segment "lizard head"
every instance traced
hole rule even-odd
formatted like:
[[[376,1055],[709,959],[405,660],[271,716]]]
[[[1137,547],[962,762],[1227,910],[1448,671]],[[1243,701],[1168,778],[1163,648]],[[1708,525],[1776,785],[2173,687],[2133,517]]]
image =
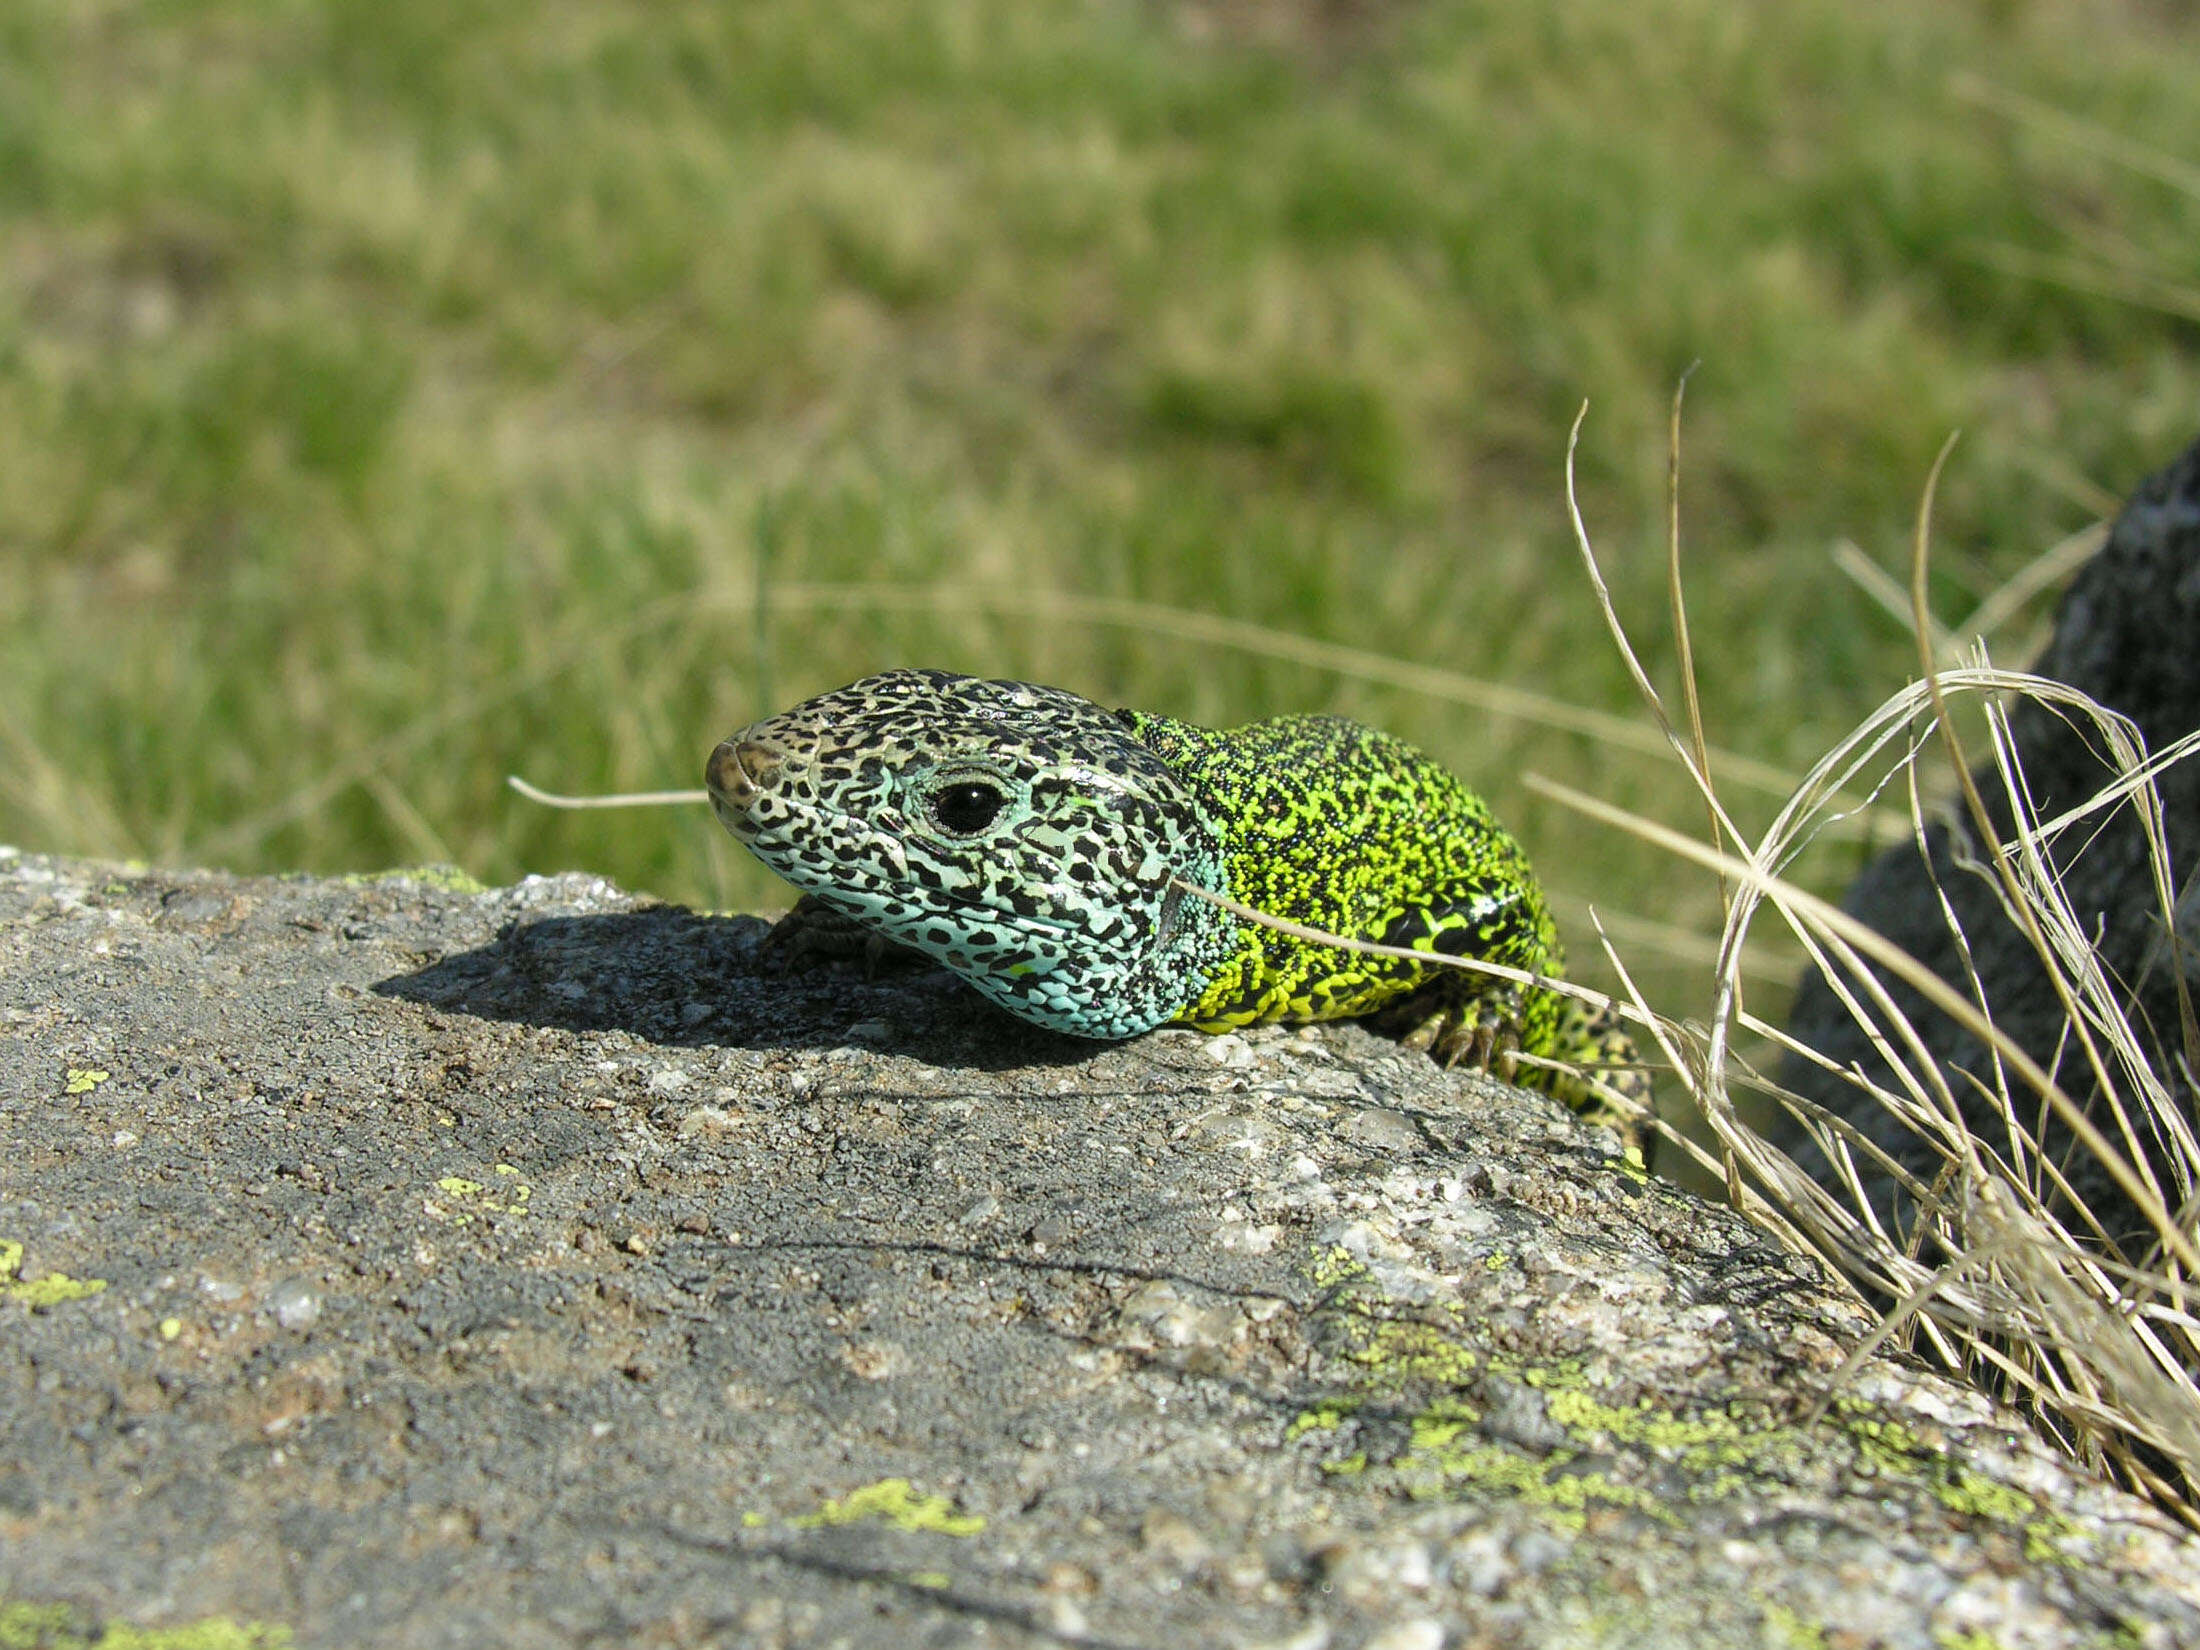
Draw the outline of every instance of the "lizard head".
[[[1126,1037],[1168,1020],[1198,996],[1214,966],[1234,949],[1234,918],[1172,886],[1172,877],[1226,892],[1220,834],[1192,793],[1117,713],[1060,689],[925,670],[896,670],[819,696],[736,732],[713,751],[705,776],[719,819],[772,870],[825,905],[944,964],[1008,1010],[1043,1026],[1089,1036]]]

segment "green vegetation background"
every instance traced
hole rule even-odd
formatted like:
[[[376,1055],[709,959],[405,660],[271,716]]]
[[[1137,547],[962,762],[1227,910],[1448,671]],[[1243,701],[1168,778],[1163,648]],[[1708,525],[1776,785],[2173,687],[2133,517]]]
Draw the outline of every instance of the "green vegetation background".
[[[816,590],[825,582],[1078,591],[1227,616],[1624,711],[1633,705],[1573,557],[1560,478],[1567,424],[1588,397],[1582,498],[1622,606],[1670,681],[1662,560],[1667,399],[1691,361],[1683,496],[1701,679],[1715,742],[1797,770],[1915,668],[1911,643],[1831,563],[1839,539],[1899,567],[1926,467],[1952,427],[1966,431],[1941,498],[1937,596],[1953,621],[2200,430],[2200,27],[2175,7],[2078,0],[1410,4],[1400,0],[739,0],[10,1],[0,7],[0,843],[273,871],[449,860],[488,880],[575,867],[715,907],[784,899],[700,811],[560,816],[517,802],[504,773],[572,790],[694,785],[710,745],[749,717],[883,666],[920,662],[1032,677],[1214,723],[1319,707],[1373,719],[1440,752],[1516,822],[1579,931],[1580,903],[1701,935],[1716,909],[1712,885],[1528,795],[1534,769],[1692,825],[1702,817],[1661,764],[1574,734],[1135,627]],[[2140,147],[2125,154],[2012,110],[2033,98]],[[1654,980],[1687,957],[1633,928]],[[2030,655],[2022,626],[1995,639],[2008,663]]]

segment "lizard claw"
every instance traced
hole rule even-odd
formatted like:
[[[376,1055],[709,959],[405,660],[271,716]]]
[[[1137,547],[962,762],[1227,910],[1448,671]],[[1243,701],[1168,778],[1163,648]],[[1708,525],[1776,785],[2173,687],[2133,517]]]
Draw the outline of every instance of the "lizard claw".
[[[919,953],[897,945],[881,933],[805,894],[768,932],[762,944],[765,950],[783,952],[798,965],[821,961],[861,959],[866,978],[875,978],[880,972],[901,962],[923,960]]]

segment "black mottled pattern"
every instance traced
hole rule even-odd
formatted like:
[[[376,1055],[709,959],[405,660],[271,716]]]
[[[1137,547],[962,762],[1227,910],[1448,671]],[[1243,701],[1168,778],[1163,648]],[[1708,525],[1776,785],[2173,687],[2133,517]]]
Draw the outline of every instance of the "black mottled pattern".
[[[1125,1037],[1176,1018],[1239,945],[1235,918],[1169,887],[1171,876],[1223,890],[1219,828],[1161,759],[1137,741],[1117,715],[1063,690],[924,670],[898,670],[822,695],[732,736],[778,756],[769,784],[744,810],[717,803],[727,827],[777,873],[830,907],[942,962],[1010,1011],[1052,1028],[1095,1037]],[[989,790],[1000,797],[999,812],[974,833],[952,829],[953,797]]]
[[[1415,748],[1337,717],[1287,717],[1220,732],[1136,711],[1112,711],[1057,688],[901,669],[827,693],[732,736],[769,757],[770,778],[743,807],[716,797],[721,818],[771,868],[836,911],[939,960],[1010,1011],[1059,1031],[1118,1038],[1170,1021],[1207,1028],[1364,1015],[1443,977],[1448,1006],[1480,1017],[1529,1054],[1588,1052],[1556,996],[1408,961],[1368,958],[1245,922],[1171,888],[1172,877],[1329,933],[1496,961],[1554,976],[1562,963],[1556,932],[1525,855],[1474,793]]]

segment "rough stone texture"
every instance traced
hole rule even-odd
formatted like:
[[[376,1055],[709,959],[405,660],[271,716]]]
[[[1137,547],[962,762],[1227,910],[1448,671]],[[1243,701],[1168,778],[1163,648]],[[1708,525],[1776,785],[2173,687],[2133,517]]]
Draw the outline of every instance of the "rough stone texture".
[[[350,883],[139,872],[0,853],[0,1242],[24,1246],[0,1286],[0,1640],[59,1643],[104,1621],[249,1639],[263,1623],[307,1646],[1355,1646],[2200,1645],[2200,1546],[2141,1505],[2058,1464],[2009,1416],[1915,1367],[1869,1362],[1820,1421],[1808,1409],[1867,1319],[1815,1272],[1729,1212],[1638,1174],[1550,1100],[1435,1067],[1355,1028],[1085,1045],[1021,1027],[933,972],[881,980],[759,956],[763,924],[652,906],[579,876],[478,893],[424,876]]]
[[[2103,549],[2081,571],[2060,605],[2053,637],[2032,670],[2080,689],[2137,723],[2151,752],[2200,727],[2200,443],[2131,497]],[[2062,1006],[2036,954],[2002,909],[1998,885],[1966,816],[1928,828],[1926,855],[1908,841],[1883,853],[1856,878],[1841,904],[1963,990],[1970,965],[1994,1020],[2085,1102],[2099,1097],[2084,1061],[2070,1051]],[[2050,852],[2058,880],[2081,919],[2097,926],[2097,948],[2112,977],[2129,984],[2134,1016],[2161,1052],[2151,1064],[2192,1098],[2187,1060],[2200,1066],[2200,1050],[2185,1049],[2176,952],[2168,942],[2139,824],[2126,806],[2057,840]],[[2089,729],[2024,698],[2013,707],[2012,729],[2037,818],[2047,819],[2095,794],[2114,777]],[[2188,972],[2200,932],[2187,883],[2200,863],[2200,760],[2185,759],[2157,780]],[[1941,1159],[1853,1086],[1801,1060],[1787,1061],[1782,1083],[1847,1118],[1929,1182]],[[1814,969],[1801,981],[1789,1028],[1803,1042],[1887,1084],[1887,1066]],[[1907,986],[1890,980],[1887,988],[1947,1069],[1992,1083],[1994,1070],[1983,1046]],[[2072,1178],[2112,1232],[2138,1229],[2135,1211],[2081,1151]],[[1998,836],[2009,838],[2013,818],[2002,779],[1986,763],[1973,772]],[[1987,1139],[2004,1130],[1972,1080],[1956,1074],[1949,1085]],[[2057,1123],[2048,1130],[2046,1155],[2069,1161],[2069,1132]],[[1942,912],[1943,890],[1969,943],[1967,958]],[[1815,1173],[1821,1161],[1799,1137],[1788,1146]]]

